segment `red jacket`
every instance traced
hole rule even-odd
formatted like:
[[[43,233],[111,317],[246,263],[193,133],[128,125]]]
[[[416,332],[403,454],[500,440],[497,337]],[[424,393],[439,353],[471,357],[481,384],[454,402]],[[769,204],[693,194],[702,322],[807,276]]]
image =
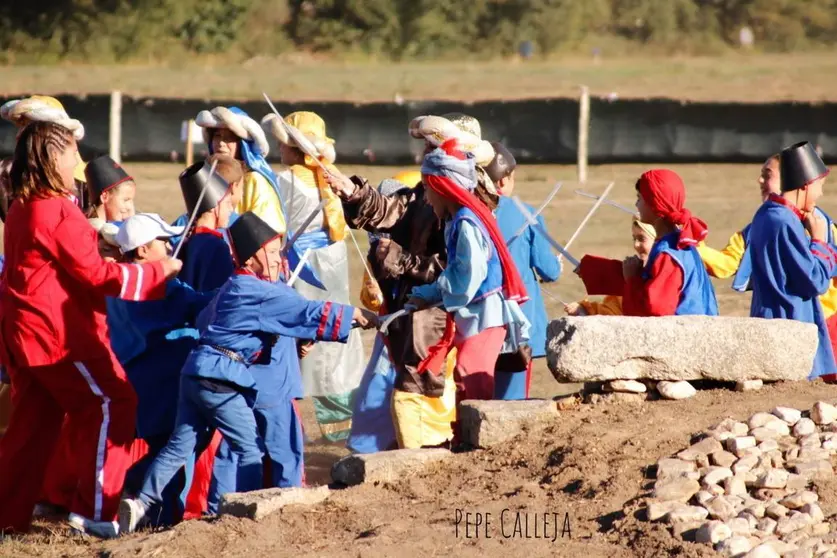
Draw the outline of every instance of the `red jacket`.
[[[77,206],[65,197],[38,198],[25,203],[16,200],[10,208],[5,224],[4,239],[6,257],[0,296],[0,363],[14,367],[50,365],[62,361],[80,361],[110,355],[110,347],[106,316],[105,296],[135,300],[159,299],[165,295],[165,277],[161,262],[140,265],[111,263],[103,261],[98,251],[97,235]]]

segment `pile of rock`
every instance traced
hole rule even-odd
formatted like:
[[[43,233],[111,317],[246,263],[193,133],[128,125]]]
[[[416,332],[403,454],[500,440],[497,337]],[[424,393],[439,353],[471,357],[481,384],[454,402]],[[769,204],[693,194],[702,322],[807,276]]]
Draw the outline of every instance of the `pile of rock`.
[[[674,457],[661,459],[657,464],[656,481],[646,509],[649,521],[667,521],[676,536],[711,545],[726,556],[754,558],[779,557],[822,557],[837,558],[837,530],[831,527],[818,503],[818,494],[812,490],[812,481],[827,479],[834,475],[830,458],[837,453],[837,406],[818,401],[809,412],[779,406],[770,413],[755,413],[746,423],[727,419],[704,433],[704,437]]]

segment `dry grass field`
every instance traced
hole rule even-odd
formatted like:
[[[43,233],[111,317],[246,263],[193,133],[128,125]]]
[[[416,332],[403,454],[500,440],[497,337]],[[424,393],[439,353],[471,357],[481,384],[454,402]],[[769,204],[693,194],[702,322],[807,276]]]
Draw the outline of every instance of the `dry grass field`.
[[[284,101],[346,101],[355,102],[392,101],[397,93],[407,100],[486,100],[577,96],[580,83],[589,86],[593,95],[617,94],[622,98],[664,97],[700,101],[767,102],[781,100],[804,101],[837,100],[837,56],[832,52],[772,55],[732,53],[717,57],[609,57],[607,52],[599,62],[576,56],[533,61],[501,60],[486,62],[338,62],[297,54],[277,59],[256,58],[240,64],[221,65],[191,60],[168,66],[119,65],[115,66],[62,65],[58,66],[9,66],[0,68],[0,97],[21,93],[72,94],[105,93],[117,88],[129,95],[208,99],[257,99],[263,90]]]

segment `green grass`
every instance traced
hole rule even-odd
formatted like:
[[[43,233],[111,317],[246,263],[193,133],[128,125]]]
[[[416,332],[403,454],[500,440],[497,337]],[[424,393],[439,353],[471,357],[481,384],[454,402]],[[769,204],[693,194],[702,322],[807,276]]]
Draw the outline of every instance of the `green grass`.
[[[407,100],[484,100],[578,96],[579,85],[587,85],[595,96],[615,93],[621,98],[667,97],[686,100],[766,102],[782,100],[809,101],[837,100],[837,54],[830,52],[773,55],[729,53],[715,57],[682,57],[636,56],[602,59],[599,63],[577,56],[534,61],[505,60],[478,62],[345,62],[322,60],[302,54],[278,59],[257,58],[238,64],[216,64],[202,59],[165,66],[122,65],[118,66],[74,65],[42,66],[8,66],[0,69],[0,95],[7,96],[24,93],[67,94],[105,93],[118,88],[128,95],[223,100],[257,99],[264,90],[274,98],[289,101],[350,101],[355,102],[392,101],[397,93]]]

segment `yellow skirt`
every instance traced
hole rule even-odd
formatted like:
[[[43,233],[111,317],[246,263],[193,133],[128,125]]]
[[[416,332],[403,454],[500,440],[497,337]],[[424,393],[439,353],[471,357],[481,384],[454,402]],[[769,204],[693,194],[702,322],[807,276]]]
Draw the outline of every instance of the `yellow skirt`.
[[[453,433],[451,424],[456,419],[456,390],[453,374],[456,361],[456,349],[447,356],[445,374],[445,387],[441,397],[433,398],[418,394],[394,390],[391,410],[399,448],[417,448],[440,445],[452,439]]]

